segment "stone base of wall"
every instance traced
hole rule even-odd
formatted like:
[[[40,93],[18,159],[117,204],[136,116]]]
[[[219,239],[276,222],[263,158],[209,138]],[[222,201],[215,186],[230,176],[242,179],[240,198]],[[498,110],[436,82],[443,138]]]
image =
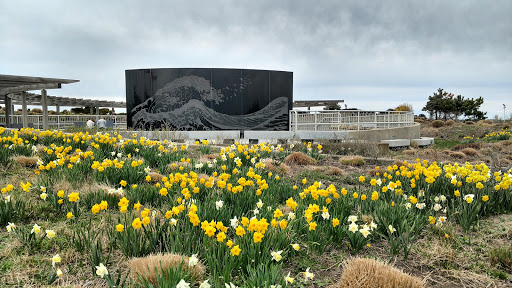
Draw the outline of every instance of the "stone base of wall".
[[[181,142],[192,143],[200,139],[205,139],[220,144],[224,143],[228,144],[236,142],[243,144],[267,143],[276,144],[295,143],[305,141],[319,141],[323,140],[338,141],[345,141],[360,140],[374,142],[380,142],[383,140],[410,139],[420,139],[420,124],[416,123],[411,126],[394,128],[352,131],[354,130],[336,131],[242,131],[237,130],[221,131],[127,131],[119,132],[125,137],[129,137],[134,133],[149,139],[162,140],[169,140]]]

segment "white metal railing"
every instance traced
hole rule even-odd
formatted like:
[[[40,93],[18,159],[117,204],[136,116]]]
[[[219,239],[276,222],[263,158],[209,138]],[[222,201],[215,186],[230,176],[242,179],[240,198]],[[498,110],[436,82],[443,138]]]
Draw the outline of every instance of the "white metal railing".
[[[93,119],[96,121],[103,117],[107,122],[107,127],[111,127],[115,129],[126,129],[127,125],[127,115],[48,115],[48,126],[51,128],[55,128],[59,129],[68,127],[73,126],[85,126],[85,124],[89,119]],[[43,129],[43,115],[28,115],[27,118],[29,126],[39,129]],[[13,126],[17,127],[23,124],[23,115],[10,115],[9,118],[11,124],[16,124]],[[0,115],[0,124],[5,124],[6,116],[4,115]]]
[[[290,110],[290,131],[330,131],[353,130],[363,130],[409,126],[414,125],[414,116],[413,112],[403,111],[372,111],[350,110],[314,111],[304,111]]]

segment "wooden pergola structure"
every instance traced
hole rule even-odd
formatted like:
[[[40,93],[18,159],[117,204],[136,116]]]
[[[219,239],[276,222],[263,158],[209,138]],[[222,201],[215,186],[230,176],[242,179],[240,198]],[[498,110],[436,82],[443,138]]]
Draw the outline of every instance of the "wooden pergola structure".
[[[344,103],[344,100],[309,100],[307,101],[295,101],[293,102],[293,106],[294,108],[307,107],[309,111],[311,107],[322,106],[332,106],[336,105],[340,103]]]
[[[69,84],[79,82],[79,80],[50,78],[9,75],[4,75],[0,74],[0,104],[5,104],[6,127],[10,126],[9,116],[14,113],[13,109],[14,105],[21,105],[22,109],[23,127],[28,127],[28,116],[27,105],[38,105],[42,106],[43,116],[43,129],[48,129],[48,106],[55,106],[58,114],[60,114],[60,106],[73,107],[79,107],[84,106],[91,107],[91,113],[94,107],[98,115],[100,107],[119,108],[126,108],[125,102],[115,101],[109,101],[86,99],[57,96],[51,96],[47,94],[47,89],[57,89],[61,88],[62,84]],[[40,94],[26,92],[35,90],[40,90]]]

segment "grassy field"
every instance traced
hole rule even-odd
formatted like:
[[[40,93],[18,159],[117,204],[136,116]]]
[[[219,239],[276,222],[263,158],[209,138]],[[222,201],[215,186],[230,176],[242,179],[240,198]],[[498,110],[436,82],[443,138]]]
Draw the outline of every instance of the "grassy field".
[[[0,186],[4,201],[0,202],[0,223],[4,229],[0,233],[0,287],[203,287],[349,287],[367,275],[370,268],[354,260],[360,258],[376,259],[385,264],[370,273],[387,276],[364,281],[411,281],[411,287],[504,287],[512,285],[512,198],[511,141],[506,139],[510,130],[503,125],[473,126],[471,132],[486,130],[484,134],[469,138],[463,135],[470,124],[457,124],[437,129],[424,124],[424,134],[440,134],[434,146],[390,152],[385,159],[372,143],[277,145],[235,145],[220,147],[204,141],[191,146],[170,141],[153,141],[133,135],[125,139],[113,132],[92,135],[85,132],[64,133],[36,130],[0,131]],[[407,276],[396,270],[378,272],[395,267],[411,276]],[[387,282],[373,282],[366,287],[383,285]]]

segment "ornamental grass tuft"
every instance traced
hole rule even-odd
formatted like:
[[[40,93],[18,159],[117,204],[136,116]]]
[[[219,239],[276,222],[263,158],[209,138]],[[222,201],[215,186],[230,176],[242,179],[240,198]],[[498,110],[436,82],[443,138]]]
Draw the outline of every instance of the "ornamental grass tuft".
[[[311,165],[316,164],[316,160],[315,160],[311,157],[303,153],[299,152],[294,152],[285,158],[285,163],[288,165]]]
[[[368,288],[372,287],[389,288],[401,288],[405,287],[416,288],[422,288],[424,286],[421,280],[417,278],[404,273],[401,271],[391,266],[372,259],[358,258],[354,258],[346,263],[343,273],[340,280],[333,288]]]
[[[155,284],[158,276],[157,273],[168,271],[170,269],[177,269],[181,266],[183,270],[188,269],[195,282],[199,281],[205,272],[205,267],[199,262],[195,265],[191,267],[188,267],[189,257],[172,253],[168,253],[164,254],[160,254],[145,256],[147,257],[133,258],[127,262],[130,270],[130,276],[136,282],[139,276],[143,277],[148,282]]]

